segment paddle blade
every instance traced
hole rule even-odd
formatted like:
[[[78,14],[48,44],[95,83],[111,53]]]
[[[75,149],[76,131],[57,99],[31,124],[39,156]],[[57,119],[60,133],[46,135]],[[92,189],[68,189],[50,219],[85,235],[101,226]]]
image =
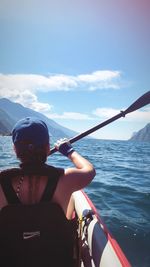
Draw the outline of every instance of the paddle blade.
[[[143,107],[148,104],[150,104],[150,91],[149,91],[143,95],[139,98],[130,106],[123,112],[126,114],[127,114],[134,111],[139,109]]]

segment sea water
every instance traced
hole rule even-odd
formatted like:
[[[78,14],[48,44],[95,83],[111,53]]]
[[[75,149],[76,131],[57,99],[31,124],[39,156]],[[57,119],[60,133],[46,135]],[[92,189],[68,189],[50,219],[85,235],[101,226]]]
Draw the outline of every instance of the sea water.
[[[96,170],[96,176],[89,186],[84,189],[96,207],[102,219],[112,235],[118,242],[123,251],[133,267],[150,267],[150,143],[142,142],[120,141],[97,140],[93,139],[84,139],[77,142],[73,145],[75,149],[90,161],[92,162]],[[11,137],[0,137],[0,170],[18,165],[18,161],[15,156],[12,145]],[[48,158],[48,163],[57,167],[67,167],[72,166],[72,163],[66,158],[57,152]]]

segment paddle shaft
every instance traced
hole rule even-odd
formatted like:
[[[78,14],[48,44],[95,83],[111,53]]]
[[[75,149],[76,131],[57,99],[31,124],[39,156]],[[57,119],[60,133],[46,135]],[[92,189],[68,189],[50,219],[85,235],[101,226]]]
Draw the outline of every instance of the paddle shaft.
[[[150,91],[149,91],[143,95],[139,98],[131,105],[124,111],[122,111],[118,114],[111,118],[97,125],[82,133],[70,139],[69,140],[70,143],[73,143],[94,132],[103,127],[118,119],[122,117],[125,117],[125,115],[139,109],[140,108],[148,104],[150,104]],[[56,148],[52,148],[50,152],[50,155],[56,152],[57,152],[57,150]]]

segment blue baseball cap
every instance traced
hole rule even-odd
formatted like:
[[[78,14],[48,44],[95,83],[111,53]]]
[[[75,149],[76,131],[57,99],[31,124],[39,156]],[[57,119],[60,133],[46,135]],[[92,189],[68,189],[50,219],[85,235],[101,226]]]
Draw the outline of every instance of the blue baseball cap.
[[[36,148],[40,147],[49,143],[49,134],[47,126],[44,121],[40,120],[41,119],[31,117],[27,117],[27,118],[22,119],[17,122],[12,131],[12,138],[14,145],[18,147],[19,148],[29,147]]]

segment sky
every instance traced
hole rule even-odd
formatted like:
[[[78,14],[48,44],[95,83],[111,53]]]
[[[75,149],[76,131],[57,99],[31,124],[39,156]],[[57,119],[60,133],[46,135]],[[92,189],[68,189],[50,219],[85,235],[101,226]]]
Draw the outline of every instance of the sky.
[[[0,0],[0,98],[4,97],[40,112],[64,126],[80,133],[110,118],[129,107],[139,97],[150,90],[150,18],[150,0],[49,0]],[[104,139],[127,140],[136,132],[150,122],[150,106],[148,105],[143,108],[128,115],[99,130],[91,135],[96,138]]]

